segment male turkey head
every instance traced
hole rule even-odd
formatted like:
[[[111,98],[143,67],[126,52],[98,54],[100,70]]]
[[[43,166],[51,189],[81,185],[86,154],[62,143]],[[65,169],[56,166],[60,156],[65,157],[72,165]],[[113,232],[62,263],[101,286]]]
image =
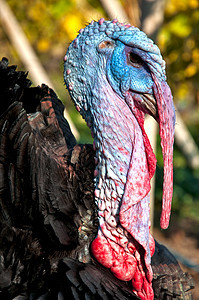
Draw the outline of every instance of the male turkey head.
[[[173,185],[172,168],[173,144],[175,117],[171,93],[166,81],[165,70],[165,65],[158,48],[145,34],[135,27],[118,23],[116,19],[111,22],[102,19],[97,22],[91,22],[85,29],[81,29],[78,36],[70,45],[64,59],[65,63],[64,78],[68,89],[77,109],[85,119],[93,134],[97,165],[95,172],[95,198],[98,209],[99,223],[98,234],[91,247],[93,254],[98,261],[112,271],[119,279],[128,281],[132,280],[133,290],[141,299],[153,299],[152,281],[151,258],[154,246],[153,239],[149,233],[149,203],[150,181],[155,171],[156,160],[144,129],[144,113],[149,113],[158,121],[160,129],[161,144],[163,152],[164,168],[163,203],[161,219],[161,228],[167,228],[169,221]]]

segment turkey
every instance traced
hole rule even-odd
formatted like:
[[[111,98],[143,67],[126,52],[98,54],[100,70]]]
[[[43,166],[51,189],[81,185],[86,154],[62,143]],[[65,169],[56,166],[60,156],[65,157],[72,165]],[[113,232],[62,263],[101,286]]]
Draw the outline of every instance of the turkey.
[[[3,58],[0,64],[0,91],[1,95],[0,110],[1,114],[0,123],[0,185],[0,231],[0,299],[169,299],[191,299],[192,279],[188,274],[183,272],[175,259],[165,247],[157,243],[149,233],[149,202],[150,182],[155,170],[156,160],[143,126],[145,113],[151,114],[159,124],[164,163],[163,205],[161,219],[161,227],[166,228],[169,222],[172,194],[172,153],[175,117],[171,93],[166,81],[165,66],[158,48],[145,34],[135,27],[101,19],[97,22],[91,22],[85,29],[81,29],[76,39],[71,43],[64,58],[64,79],[72,99],[90,128],[94,138],[94,145],[78,145],[63,114],[63,105],[54,92],[46,86],[32,87],[26,73],[16,71],[16,66],[8,66],[8,60]]]

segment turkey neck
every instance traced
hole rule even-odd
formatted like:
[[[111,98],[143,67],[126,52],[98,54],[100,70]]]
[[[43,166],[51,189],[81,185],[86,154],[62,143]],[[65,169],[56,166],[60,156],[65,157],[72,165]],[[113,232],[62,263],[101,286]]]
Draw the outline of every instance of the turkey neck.
[[[149,194],[150,186],[147,161],[142,131],[136,118],[129,107],[123,99],[119,97],[107,83],[98,82],[95,86],[101,86],[100,90],[93,89],[92,108],[93,127],[94,140],[98,162],[95,172],[96,177],[95,188],[95,199],[98,209],[99,225],[98,236],[103,236],[110,245],[114,252],[114,259],[117,252],[117,260],[124,259],[124,255],[128,254],[128,259],[132,260],[131,264],[135,264],[133,269],[124,275],[124,271],[119,270],[120,274],[113,272],[117,277],[123,280],[131,280],[135,271],[135,265],[138,264],[142,270],[141,263],[135,253],[139,254],[140,248],[135,246],[137,242],[144,248],[145,254],[145,264],[151,281],[152,274],[150,266],[149,233]],[[106,266],[106,256],[100,262]],[[123,249],[123,258],[119,254]],[[144,191],[141,187],[145,185]]]
[[[93,113],[93,122],[94,142],[96,149],[96,154],[98,162],[95,173],[96,177],[95,190],[95,195],[96,203],[98,207],[98,211],[100,227],[105,221],[107,228],[111,229],[117,226],[119,219],[119,212],[122,199],[124,192],[134,141],[135,140],[134,127],[138,125],[128,106],[126,104],[123,99],[116,95],[111,88],[104,84],[98,83],[96,86],[104,87],[98,91],[94,91],[94,95],[92,101]]]

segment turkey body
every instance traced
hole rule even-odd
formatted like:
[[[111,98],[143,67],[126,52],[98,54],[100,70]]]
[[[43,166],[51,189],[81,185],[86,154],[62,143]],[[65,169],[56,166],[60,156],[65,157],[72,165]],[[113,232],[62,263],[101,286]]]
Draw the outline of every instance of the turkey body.
[[[16,67],[8,65],[7,59],[3,59],[0,64],[0,89],[1,97],[0,110],[1,114],[0,123],[0,185],[0,203],[1,207],[0,216],[0,299],[128,299],[140,299],[132,290],[130,282],[117,279],[110,270],[103,266],[94,257],[91,251],[91,244],[97,234],[99,224],[97,208],[95,200],[94,171],[96,167],[95,158],[96,153],[92,145],[77,145],[74,137],[67,122],[63,116],[63,105],[52,90],[45,86],[33,88],[25,73],[16,71]],[[154,299],[191,299],[192,280],[188,274],[183,272],[175,259],[167,249],[156,242],[155,252],[152,259]]]

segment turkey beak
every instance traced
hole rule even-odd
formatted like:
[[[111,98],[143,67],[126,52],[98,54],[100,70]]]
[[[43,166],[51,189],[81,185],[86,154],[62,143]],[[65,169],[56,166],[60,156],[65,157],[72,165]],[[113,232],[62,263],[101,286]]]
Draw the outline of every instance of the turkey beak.
[[[149,114],[158,122],[159,122],[159,118],[157,104],[155,97],[151,94],[148,94],[146,93],[141,95],[143,101],[142,102],[142,106],[146,111]]]

